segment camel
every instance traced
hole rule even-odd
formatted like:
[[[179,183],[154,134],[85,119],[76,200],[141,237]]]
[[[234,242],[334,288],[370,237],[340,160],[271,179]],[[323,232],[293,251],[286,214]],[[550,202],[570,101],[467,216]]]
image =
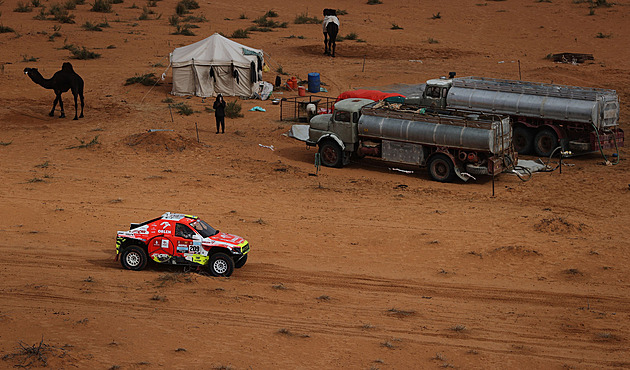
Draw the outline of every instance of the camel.
[[[49,116],[53,117],[57,103],[59,103],[61,113],[60,118],[64,118],[65,116],[61,94],[70,90],[74,96],[75,114],[74,121],[79,118],[83,118],[84,98],[83,92],[84,88],[84,81],[73,69],[72,65],[68,62],[64,62],[61,70],[57,72],[49,79],[45,79],[39,72],[37,68],[25,68],[24,73],[30,77],[33,82],[47,89],[53,89],[56,96],[51,110]],[[81,114],[77,117],[78,110],[77,103],[77,96],[80,96],[81,104]]]
[[[324,19],[323,23],[323,27],[325,50],[324,54],[330,55],[335,58],[336,40],[338,34],[339,28],[340,23],[336,15],[336,10],[327,8],[323,10]]]

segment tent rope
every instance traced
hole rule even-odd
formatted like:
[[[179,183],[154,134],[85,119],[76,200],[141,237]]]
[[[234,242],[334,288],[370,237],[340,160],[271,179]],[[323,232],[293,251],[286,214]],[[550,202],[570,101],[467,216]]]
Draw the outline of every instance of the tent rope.
[[[141,102],[142,104],[146,97],[159,82],[165,80],[166,74],[166,73],[171,66],[171,65],[170,61],[169,64],[165,70],[162,74],[160,79],[156,79],[156,81],[155,83],[143,97],[141,100]]]

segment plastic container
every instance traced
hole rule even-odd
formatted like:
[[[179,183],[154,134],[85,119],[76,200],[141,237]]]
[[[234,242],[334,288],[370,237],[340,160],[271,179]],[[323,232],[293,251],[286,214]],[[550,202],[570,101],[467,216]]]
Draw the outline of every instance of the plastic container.
[[[308,91],[311,93],[319,93],[320,91],[320,77],[319,73],[315,72],[310,72],[312,73],[308,73]]]
[[[298,89],[298,95],[301,96],[306,96],[306,88],[303,86],[299,86]]]

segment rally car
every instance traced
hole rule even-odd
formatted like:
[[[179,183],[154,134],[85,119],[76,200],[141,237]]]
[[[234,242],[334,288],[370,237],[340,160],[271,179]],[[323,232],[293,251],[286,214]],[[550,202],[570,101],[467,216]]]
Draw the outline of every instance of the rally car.
[[[240,268],[245,265],[250,247],[246,240],[238,236],[220,232],[195,216],[167,212],[157,218],[141,223],[132,223],[129,231],[118,231],[116,241],[116,260],[120,259],[121,263],[124,268],[137,271],[145,268],[149,259],[159,263],[200,267],[205,266],[213,276],[230,276],[235,268]]]

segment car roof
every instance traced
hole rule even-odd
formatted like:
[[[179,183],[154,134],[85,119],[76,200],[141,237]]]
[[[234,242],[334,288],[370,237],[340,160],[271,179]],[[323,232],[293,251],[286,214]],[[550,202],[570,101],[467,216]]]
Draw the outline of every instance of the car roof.
[[[181,213],[177,213],[165,212],[161,217],[161,219],[165,220],[180,221],[184,219],[195,220],[199,218],[196,216],[183,214]]]

